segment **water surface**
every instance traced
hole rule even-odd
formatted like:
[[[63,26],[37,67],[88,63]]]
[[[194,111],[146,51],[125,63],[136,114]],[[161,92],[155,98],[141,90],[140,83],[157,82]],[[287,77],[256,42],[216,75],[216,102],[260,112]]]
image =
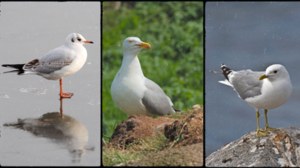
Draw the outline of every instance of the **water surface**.
[[[68,34],[75,32],[81,33],[86,39],[94,41],[94,44],[86,46],[88,54],[87,62],[81,70],[75,74],[64,79],[64,90],[75,93],[72,99],[65,99],[63,102],[63,110],[65,115],[72,119],[66,122],[53,122],[52,127],[62,129],[61,136],[53,138],[49,135],[43,135],[36,126],[39,125],[38,119],[44,115],[56,113],[60,113],[60,103],[58,94],[59,90],[59,85],[58,81],[47,80],[39,76],[32,75],[0,74],[0,105],[1,109],[0,114],[0,165],[6,165],[17,166],[21,165],[30,166],[63,166],[100,165],[100,50],[100,2],[0,2],[0,8],[1,12],[0,17],[0,64],[9,63],[23,63],[40,57],[51,49],[63,44]],[[25,130],[10,126],[10,128],[2,125],[6,123],[13,123],[18,121],[18,119],[26,119],[28,129],[33,125],[32,130]],[[84,144],[82,148],[83,152],[79,154],[71,150],[78,149],[79,144]],[[65,134],[72,139],[66,140],[59,139]],[[4,72],[8,69],[1,67],[0,72]],[[76,148],[69,147],[77,143]],[[53,133],[50,128],[50,134],[55,134]]]

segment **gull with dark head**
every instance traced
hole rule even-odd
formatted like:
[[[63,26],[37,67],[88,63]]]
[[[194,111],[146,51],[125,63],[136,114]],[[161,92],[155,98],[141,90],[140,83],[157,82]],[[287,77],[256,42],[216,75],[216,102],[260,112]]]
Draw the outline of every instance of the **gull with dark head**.
[[[267,68],[265,72],[261,71],[244,70],[238,71],[234,71],[229,68],[225,65],[221,65],[221,69],[226,79],[223,81],[218,81],[221,83],[229,86],[233,88],[237,93],[239,97],[248,103],[248,104],[256,109],[257,135],[260,136],[264,136],[268,134],[268,131],[273,129],[269,125],[267,115],[268,110],[276,108],[287,102],[292,92],[292,86],[288,71],[286,69],[283,65],[277,64],[273,64]],[[259,109],[264,109],[265,121],[265,130],[260,129],[259,120]]]
[[[82,45],[89,43],[93,43],[93,42],[84,38],[81,34],[77,33],[70,33],[67,37],[64,44],[61,46],[49,51],[49,52],[40,58],[39,59],[35,59],[27,63],[23,64],[3,64],[2,67],[10,67],[16,69],[8,72],[16,72],[18,75],[31,74],[39,75],[47,79],[52,80],[59,80],[60,86],[60,98],[70,98],[74,95],[71,93],[63,92],[62,83],[63,77],[71,75],[75,73],[81,69],[85,63],[87,58],[87,53],[86,48]]]
[[[129,37],[124,40],[123,45],[123,58],[121,67],[119,71],[116,75],[112,83],[111,88],[111,92],[112,98],[116,105],[124,112],[130,115],[138,114],[153,115],[164,115],[174,113],[173,104],[171,100],[157,84],[144,76],[138,57],[139,52],[143,49],[151,48],[150,44],[142,41],[137,37]]]

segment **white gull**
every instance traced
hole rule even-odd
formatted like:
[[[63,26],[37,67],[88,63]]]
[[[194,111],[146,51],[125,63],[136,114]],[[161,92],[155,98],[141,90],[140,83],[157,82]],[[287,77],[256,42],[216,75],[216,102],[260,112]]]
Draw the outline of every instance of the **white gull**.
[[[85,63],[87,58],[87,52],[83,44],[89,43],[93,43],[93,42],[85,39],[81,34],[77,33],[72,33],[67,36],[64,44],[61,46],[49,51],[49,52],[40,58],[39,59],[35,59],[27,63],[23,64],[3,64],[2,67],[11,67],[17,70],[9,71],[7,72],[17,72],[18,75],[28,74],[32,74],[39,75],[47,79],[52,80],[59,80],[60,86],[60,98],[70,98],[74,95],[71,93],[63,92],[62,85],[63,76],[64,77],[71,75],[75,73],[81,69]]]
[[[225,65],[221,65],[221,68],[226,79],[223,81],[218,81],[221,83],[232,87],[238,94],[241,99],[245,100],[248,104],[256,109],[257,135],[262,136],[266,135],[268,130],[273,130],[269,127],[267,115],[268,110],[276,108],[280,106],[286,102],[290,96],[292,92],[292,86],[288,72],[284,66],[279,64],[273,64],[267,68],[265,72],[248,70],[234,71],[229,68]],[[265,121],[265,130],[261,130],[259,124],[259,109],[264,109]]]
[[[116,105],[124,112],[130,115],[138,114],[159,115],[164,115],[174,113],[173,104],[171,100],[157,84],[144,76],[137,54],[144,48],[149,48],[151,47],[149,43],[143,42],[137,37],[129,37],[124,40],[123,45],[123,58],[121,67],[119,71],[116,75],[112,83],[111,88],[111,92],[112,98]]]

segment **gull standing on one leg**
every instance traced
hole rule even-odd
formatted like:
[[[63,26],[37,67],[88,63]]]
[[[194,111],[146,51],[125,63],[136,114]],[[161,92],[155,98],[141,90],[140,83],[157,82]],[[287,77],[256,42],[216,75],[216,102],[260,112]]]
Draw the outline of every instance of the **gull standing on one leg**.
[[[74,95],[71,93],[63,92],[62,83],[63,77],[71,75],[75,73],[81,69],[85,63],[87,58],[87,52],[83,44],[89,43],[93,43],[93,42],[85,39],[81,34],[77,33],[72,33],[67,36],[65,43],[61,46],[49,51],[46,55],[43,56],[39,59],[35,59],[27,63],[23,64],[3,64],[2,67],[10,67],[16,69],[5,73],[12,72],[17,72],[18,75],[28,74],[32,74],[39,75],[47,79],[52,80],[59,80],[60,88],[60,92],[59,94],[61,99],[64,98],[70,98]]]

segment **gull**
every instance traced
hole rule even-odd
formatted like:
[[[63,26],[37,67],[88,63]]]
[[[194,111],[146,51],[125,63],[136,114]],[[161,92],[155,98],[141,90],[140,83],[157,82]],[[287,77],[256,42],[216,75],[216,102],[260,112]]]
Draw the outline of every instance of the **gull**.
[[[111,86],[111,95],[114,102],[122,111],[130,115],[140,114],[145,115],[164,115],[174,113],[173,104],[171,100],[164,92],[159,85],[144,76],[137,54],[144,48],[147,49],[151,47],[150,44],[142,41],[137,37],[129,37],[124,40],[123,45],[123,58],[121,67],[114,79]]]
[[[15,72],[19,75],[29,74],[33,74],[41,76],[49,80],[59,80],[60,90],[59,94],[61,99],[64,98],[71,98],[73,95],[73,93],[64,92],[62,87],[63,83],[63,77],[71,75],[75,73],[81,69],[85,63],[87,58],[87,52],[83,44],[89,43],[93,43],[93,42],[84,38],[81,34],[77,33],[72,33],[67,36],[64,44],[61,46],[51,50],[45,55],[38,59],[34,59],[24,64],[3,64],[2,67],[10,67],[16,69],[4,73]]]
[[[269,126],[267,115],[269,109],[273,109],[278,107],[285,103],[286,103],[292,92],[292,86],[288,71],[286,69],[283,65],[277,64],[270,65],[265,72],[248,70],[234,71],[222,64],[221,69],[226,79],[223,81],[218,81],[221,83],[229,86],[233,88],[237,93],[239,97],[245,101],[251,106],[255,108],[256,112],[256,121],[257,126],[256,131],[258,136],[263,136],[267,135],[268,131],[274,129]],[[259,109],[264,109],[265,125],[265,130],[260,129],[259,120]]]

